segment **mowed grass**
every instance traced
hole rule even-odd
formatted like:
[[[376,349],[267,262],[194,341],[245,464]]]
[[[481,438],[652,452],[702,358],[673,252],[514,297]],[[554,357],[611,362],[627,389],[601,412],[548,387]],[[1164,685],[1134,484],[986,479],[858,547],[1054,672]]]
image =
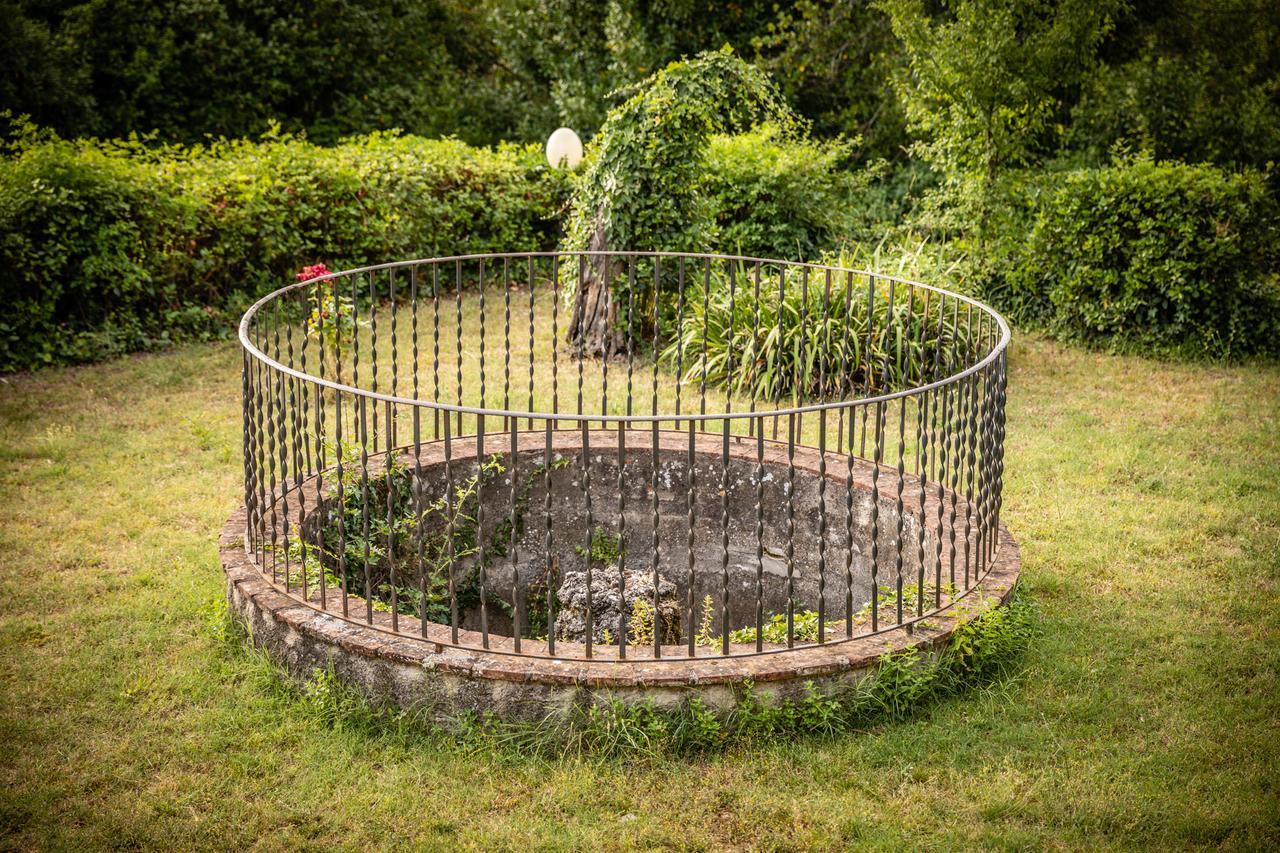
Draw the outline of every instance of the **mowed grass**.
[[[1280,836],[1280,367],[1179,365],[1094,354],[1019,335],[1011,355],[1005,518],[1023,546],[1025,586],[1040,605],[1041,631],[1018,676],[931,707],[915,719],[832,740],[802,739],[693,759],[543,762],[467,749],[409,728],[329,725],[310,702],[213,627],[223,590],[215,537],[240,494],[240,355],[229,343],[0,381],[0,847],[422,848],[428,849],[978,847],[1276,847]]]

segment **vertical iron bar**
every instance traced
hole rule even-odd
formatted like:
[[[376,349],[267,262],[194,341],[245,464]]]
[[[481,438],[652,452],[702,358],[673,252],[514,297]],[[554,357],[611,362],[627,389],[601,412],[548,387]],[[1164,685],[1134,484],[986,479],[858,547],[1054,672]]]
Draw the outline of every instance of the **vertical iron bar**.
[[[871,391],[872,363],[872,345],[875,321],[874,310],[874,305],[876,290],[874,276],[868,276],[867,305],[867,332],[866,341],[861,359],[863,370],[863,397],[869,396]],[[865,459],[867,421],[868,407],[862,406],[862,432],[859,450],[859,456]],[[873,589],[873,603],[876,594]]]
[[[361,469],[361,508],[364,580],[363,594],[366,605],[366,623],[373,624],[373,597],[370,559],[369,512],[368,444],[367,397],[359,395],[359,434],[361,445],[360,465]]]
[[[955,525],[957,510],[957,494],[959,470],[962,461],[960,457],[961,449],[960,445],[963,420],[960,395],[962,388],[959,382],[954,381],[950,383],[955,399],[952,408],[952,419],[948,425],[948,434],[953,445],[952,462],[949,471],[948,485],[950,503],[949,522],[949,581],[954,594],[956,586],[956,532]],[[957,365],[958,321],[958,300],[953,300],[952,333],[949,361],[951,366],[950,372],[954,373]]]
[[[521,636],[523,629],[523,616],[524,612],[520,587],[520,577],[518,553],[518,541],[520,533],[520,519],[518,507],[519,492],[518,437],[518,419],[513,417],[509,421],[510,461],[509,466],[510,488],[510,529],[508,550],[512,576],[512,603],[513,609],[512,630],[513,652],[521,653]]]
[[[486,299],[484,275],[485,261],[482,257],[478,262],[477,270],[478,274],[478,285],[479,357],[479,366],[478,370],[479,384],[479,398],[478,407],[482,409],[487,408],[486,376]],[[477,416],[476,431],[480,434],[481,426],[479,422],[480,416]],[[478,457],[478,461],[483,465],[482,453]]]
[[[854,432],[856,428],[853,406],[847,406],[848,412],[847,418],[846,477],[845,490],[846,505],[845,530],[846,538],[845,569],[845,607],[846,637],[850,639],[853,635],[853,558],[855,542],[853,509],[854,505],[853,473],[854,457]]]
[[[917,459],[916,471],[919,482],[919,513],[917,517],[918,534],[917,551],[917,617],[923,617],[925,604],[926,538],[926,506],[929,453],[926,424],[933,393],[929,391],[922,391],[918,399],[916,431]],[[920,355],[918,367],[917,386],[926,384],[925,369],[924,365],[929,324],[929,310],[932,292],[926,288],[920,323]]]
[[[533,413],[535,406],[535,369],[534,365],[535,333],[535,275],[534,260],[531,256],[528,261],[528,319],[529,325],[528,348],[528,400],[527,411]],[[534,419],[530,415],[527,425],[527,430],[532,431],[534,426]]]
[[[744,353],[744,367],[749,356],[750,365],[746,375],[749,383],[749,412],[754,415],[756,411],[756,401],[761,367],[759,334],[760,320],[760,277],[761,265],[758,261],[754,264],[753,273],[752,326],[749,355]],[[758,423],[757,419],[753,417],[748,419],[748,435],[753,435]]]
[[[336,474],[336,501],[338,521],[338,552],[337,561],[338,575],[341,586],[341,607],[343,618],[349,617],[349,595],[346,545],[347,511],[345,499],[345,475],[344,471],[345,449],[343,438],[344,410],[341,390],[335,390],[334,406]],[[342,384],[341,328],[343,324],[339,323],[339,332],[335,338],[335,379],[340,387]],[[335,311],[340,311],[338,299],[338,278],[333,279]],[[355,346],[356,330],[353,313],[353,347]]]
[[[552,346],[551,363],[552,385],[552,402],[551,413],[558,416],[559,412],[558,379],[558,335],[559,292],[558,288],[559,268],[559,256],[555,254],[552,258],[551,283],[552,318]],[[551,429],[558,428],[558,420],[553,420],[549,422]]]
[[[511,342],[510,338],[511,324],[511,284],[509,270],[509,258],[504,257],[502,274],[504,301],[503,358],[503,398],[502,407],[504,411],[510,411],[510,384]],[[504,415],[503,420],[503,432],[507,431],[510,419]]]
[[[600,361],[601,367],[601,399],[600,414],[605,417],[608,413],[608,364],[612,354],[611,350],[613,345],[612,336],[614,331],[611,326],[606,337],[605,351],[601,355]],[[611,289],[611,279],[612,270],[611,257],[607,254],[604,258],[604,285],[606,289]],[[600,424],[602,430],[607,429],[608,423],[602,417]]]
[[[586,582],[585,635],[585,653],[587,658],[591,658],[593,651],[592,562],[593,528],[593,518],[590,487],[591,462],[590,457],[590,431],[588,421],[584,419],[581,422],[581,457],[583,469],[582,481],[585,515],[585,546],[584,555]]]
[[[439,263],[432,263],[432,320],[433,324],[432,333],[433,348],[432,363],[432,400],[434,404],[439,404],[440,383],[439,378],[440,354],[440,322],[439,299]],[[433,428],[432,437],[437,441],[440,437],[440,422],[441,412],[439,408],[432,406]]]
[[[660,561],[660,505],[659,501],[660,471],[660,452],[658,410],[658,391],[661,324],[659,299],[661,286],[661,278],[659,258],[655,256],[654,261],[653,344],[653,367],[651,381],[651,413],[655,418],[651,423],[651,471],[652,511],[651,570],[653,590],[654,633],[653,640],[654,659],[660,658],[662,641],[664,633],[661,617],[659,589],[660,585],[659,565]]]
[[[700,401],[700,415],[706,415],[706,395],[708,376],[708,337],[709,315],[709,301],[711,266],[711,262],[709,258],[704,261],[703,304],[702,340],[701,357]],[[700,430],[705,430],[705,422],[699,425]]]
[[[477,469],[475,490],[476,500],[476,542],[479,585],[479,602],[482,643],[482,648],[489,649],[489,641],[487,599],[487,556],[485,546],[484,515],[485,501],[483,491],[485,476],[485,415],[481,413],[476,415],[476,447]],[[483,302],[483,285],[481,291],[481,299]],[[483,325],[483,310],[480,317]]]
[[[553,547],[553,530],[551,477],[553,469],[552,447],[553,435],[553,420],[547,419],[545,427],[545,441],[543,465],[544,497],[544,547],[546,563],[544,570],[547,588],[547,652],[549,656],[555,657],[556,621],[555,605],[558,589],[556,581],[556,563]]]
[[[682,389],[685,381],[684,372],[684,345],[686,333],[685,320],[685,266],[686,260],[683,256],[679,258],[677,271],[678,287],[677,317],[675,326],[676,332],[676,362],[675,377],[676,381],[675,396],[675,414],[677,419],[681,413]],[[678,421],[673,421],[673,428],[678,429]]]
[[[697,627],[695,621],[695,589],[696,585],[695,564],[695,523],[696,457],[695,453],[696,431],[697,424],[692,418],[688,421],[687,488],[686,500],[687,510],[687,573],[686,632],[689,658],[696,657],[696,647]]]
[[[459,408],[456,415],[456,433],[460,438],[463,434],[463,414],[460,408],[463,404],[463,353],[462,336],[463,320],[462,297],[463,282],[462,261],[455,261],[455,318],[456,348],[456,403]]]
[[[411,492],[414,504],[414,537],[416,573],[418,577],[420,598],[420,632],[422,637],[427,637],[427,609],[428,587],[424,566],[423,517],[422,502],[423,476],[421,462],[421,406],[416,403],[420,399],[419,304],[419,267],[413,266],[410,270],[411,337],[412,359],[412,394],[415,404],[412,409],[412,422],[414,457],[414,468],[411,485]]]
[[[794,584],[795,560],[795,509],[794,505],[795,473],[796,415],[792,413],[787,415],[788,423],[787,446],[788,475],[786,491],[787,507],[786,587],[787,591],[786,610],[786,640],[788,648],[794,647],[794,621],[795,611]]]
[[[618,493],[617,535],[618,539],[618,583],[619,597],[618,632],[617,642],[619,658],[625,660],[627,644],[627,613],[625,593],[625,573],[627,541],[626,510],[626,423],[620,420],[617,425],[617,465],[618,469],[616,485]],[[630,335],[628,335],[628,409],[630,406]],[[657,631],[656,622],[658,614],[655,610],[654,617],[654,630]]]
[[[398,632],[399,622],[399,575],[396,560],[395,513],[394,450],[396,445],[395,419],[398,412],[388,400],[385,407],[386,484],[387,492],[387,558],[389,567],[391,620],[393,632]],[[398,350],[397,317],[399,311],[395,288],[396,269],[388,269],[388,287],[390,312],[391,396],[398,396]]]
[[[721,631],[721,655],[729,655],[729,583],[730,579],[729,568],[729,501],[730,479],[729,473],[730,419],[726,418],[722,422],[722,438],[721,461],[722,470],[721,483],[721,542],[722,550],[721,573],[721,617],[720,621]]]
[[[818,413],[819,427],[819,482],[818,587],[818,643],[825,643],[826,597],[827,502],[826,497],[827,482],[826,469],[827,437],[827,412],[824,408]],[[817,354],[819,379],[818,388],[818,400],[823,400],[828,393],[826,366],[830,350],[830,313],[832,282],[831,270],[826,269],[824,279],[822,331],[822,345]]]
[[[798,361],[796,366],[795,383],[793,390],[793,405],[802,407],[805,403],[805,385],[807,381],[806,345],[808,316],[809,271],[808,267],[801,267],[800,329],[798,337]],[[803,442],[803,415],[796,414],[796,440]]]
[[[444,431],[444,452],[446,537],[445,546],[448,577],[447,576],[450,610],[451,642],[456,645],[459,640],[459,614],[456,583],[456,548],[455,541],[456,533],[455,490],[453,477],[451,419],[446,412],[442,420]]]
[[[378,381],[379,377],[378,354],[378,333],[377,314],[379,302],[376,290],[376,272],[372,271],[369,274],[370,317],[371,338],[370,342],[371,372],[371,390],[375,394],[379,391]],[[378,407],[374,404],[371,419],[372,434],[371,439],[374,452],[377,453],[379,432],[378,425]]]
[[[756,606],[755,610],[756,650],[758,654],[763,648],[764,612],[764,568],[763,564],[764,548],[763,544],[764,518],[764,416],[758,416],[755,427],[756,449],[756,503],[755,507],[756,519],[755,535],[756,543]]]
[[[895,562],[896,608],[897,624],[901,625],[904,619],[903,593],[904,589],[903,564],[904,506],[905,452],[905,428],[907,416],[907,396],[900,398],[898,417],[898,441],[897,464]],[[896,366],[898,377],[897,384],[899,388],[909,388],[911,319],[915,301],[914,285],[908,285],[905,320],[898,323],[896,316],[891,319],[894,325],[897,355]]]

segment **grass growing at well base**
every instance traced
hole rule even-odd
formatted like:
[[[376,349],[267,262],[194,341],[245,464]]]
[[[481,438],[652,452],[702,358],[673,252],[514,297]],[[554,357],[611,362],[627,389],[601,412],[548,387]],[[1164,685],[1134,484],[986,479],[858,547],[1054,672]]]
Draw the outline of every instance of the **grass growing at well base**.
[[[631,705],[615,700],[528,722],[503,721],[491,715],[462,716],[442,731],[412,712],[370,702],[336,678],[332,671],[318,671],[300,692],[300,698],[326,725],[365,727],[410,725],[427,737],[468,751],[483,750],[503,758],[643,760],[709,754],[731,749],[758,748],[780,740],[806,736],[831,738],[863,731],[878,724],[906,719],[938,701],[991,685],[995,680],[1016,674],[1015,664],[1035,633],[1034,605],[1027,596],[1017,591],[1009,603],[962,622],[942,654],[928,656],[914,647],[881,658],[870,675],[837,691],[821,692],[810,682],[800,700],[768,701],[750,684],[739,693],[736,708],[720,715],[695,698],[674,709],[660,709],[652,703]]]
[[[1008,674],[900,720],[881,718],[860,731],[824,737],[762,737],[703,752],[624,759],[532,757],[430,732],[409,716],[373,718],[319,682],[303,694],[281,682],[275,669],[209,623],[223,586],[215,538],[240,493],[239,354],[223,344],[0,380],[0,847],[316,848],[396,846],[434,849],[970,847],[1274,847],[1280,840],[1280,643],[1280,367],[1170,364],[1097,354],[1019,336],[1011,354],[1005,518],[1024,549],[1024,584],[1038,608],[1038,635]]]

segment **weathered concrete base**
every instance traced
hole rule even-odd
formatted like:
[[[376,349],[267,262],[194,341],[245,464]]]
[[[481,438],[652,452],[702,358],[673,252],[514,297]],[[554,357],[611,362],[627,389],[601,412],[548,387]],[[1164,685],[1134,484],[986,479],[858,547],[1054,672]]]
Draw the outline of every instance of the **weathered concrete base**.
[[[708,657],[693,659],[560,659],[451,647],[373,627],[321,610],[277,589],[259,571],[245,550],[246,512],[243,507],[229,519],[220,537],[221,561],[227,576],[227,595],[232,611],[248,625],[254,644],[269,651],[298,680],[310,679],[316,671],[332,667],[336,675],[372,698],[422,710],[443,723],[465,712],[492,712],[507,719],[535,719],[569,711],[575,705],[618,699],[673,707],[695,696],[710,708],[728,712],[739,699],[745,682],[751,681],[756,696],[767,701],[802,696],[808,681],[824,691],[862,679],[882,655],[914,645],[934,652],[944,646],[958,623],[1009,599],[1021,568],[1018,548],[1006,528],[1000,527],[1000,546],[987,574],[969,594],[913,628],[900,627],[867,636],[757,655],[721,657],[707,649]]]

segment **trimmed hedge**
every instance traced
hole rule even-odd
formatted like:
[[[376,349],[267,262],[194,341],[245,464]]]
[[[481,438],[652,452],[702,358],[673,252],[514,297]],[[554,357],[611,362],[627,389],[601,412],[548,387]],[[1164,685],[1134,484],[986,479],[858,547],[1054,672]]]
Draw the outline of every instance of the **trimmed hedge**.
[[[469,252],[551,249],[557,244],[571,177],[547,167],[538,146],[474,148],[458,141],[380,134],[357,137],[329,149],[286,136],[192,147],[149,147],[136,141],[66,141],[27,132],[0,161],[0,371],[95,360],[181,341],[226,336],[249,300],[292,280],[299,267],[321,261],[333,270],[389,260]],[[810,256],[847,236],[852,193],[867,183],[862,174],[845,171],[847,147],[839,143],[781,142],[766,130],[738,138],[714,138],[702,178],[704,200],[713,211],[721,245],[729,250],[787,257]]]
[[[535,250],[555,246],[568,180],[547,167],[538,146],[473,148],[461,142],[373,133],[326,149],[286,135],[257,142],[219,142],[207,147],[150,149],[136,142],[67,141],[29,136],[16,143],[0,165],[0,371],[96,359],[173,342],[229,334],[237,314],[250,299],[292,279],[300,265],[322,261],[334,269],[439,253]]]
[[[473,148],[457,141],[373,133],[327,149],[287,136],[192,147],[149,147],[138,142],[65,141],[28,132],[0,158],[0,372],[95,360],[181,341],[227,336],[249,300],[290,280],[302,265],[323,261],[333,270],[394,259],[466,252],[550,249],[557,243],[571,178],[547,167],[537,146]],[[1019,323],[1046,327],[1061,337],[1119,349],[1209,357],[1280,354],[1280,207],[1263,174],[1137,159],[1104,168],[1035,174],[1009,211],[999,244],[988,247],[998,272],[982,285],[987,297]],[[766,128],[740,137],[713,137],[700,187],[722,250],[767,256],[812,257],[859,233],[869,176],[849,168],[842,143],[781,142]]]
[[[1012,273],[995,301],[1017,321],[1044,326],[1063,338],[1118,349],[1198,357],[1226,358],[1254,354],[1280,354],[1280,210],[1263,174],[1253,172],[1232,173],[1214,167],[1136,159],[1100,169],[1086,169],[1045,176],[1035,182],[1041,191],[1032,208],[1030,232]]]

